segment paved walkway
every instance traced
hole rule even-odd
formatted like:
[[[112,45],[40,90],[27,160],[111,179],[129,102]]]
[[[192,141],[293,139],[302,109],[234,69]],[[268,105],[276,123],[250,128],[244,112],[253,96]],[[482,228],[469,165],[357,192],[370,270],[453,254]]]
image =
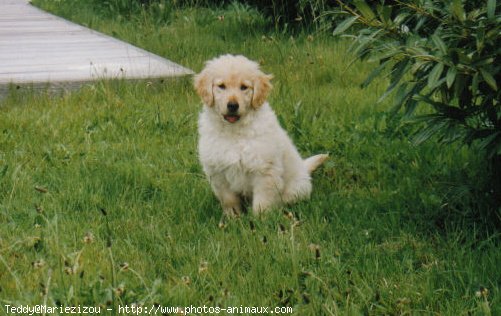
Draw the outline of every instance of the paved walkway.
[[[46,86],[49,81],[53,85],[71,86],[103,78],[122,78],[129,79],[158,78],[187,75],[192,73],[192,71],[161,57],[116,39],[70,22],[43,11],[29,4],[27,0],[0,0],[0,92],[5,91],[10,84],[20,85],[27,84]]]

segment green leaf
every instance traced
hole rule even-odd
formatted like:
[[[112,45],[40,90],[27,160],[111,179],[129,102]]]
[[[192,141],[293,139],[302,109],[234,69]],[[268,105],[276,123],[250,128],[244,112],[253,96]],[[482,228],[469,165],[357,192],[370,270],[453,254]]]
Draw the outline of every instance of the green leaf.
[[[471,87],[471,91],[472,95],[476,95],[478,89],[479,81],[479,77],[478,73],[474,73],[476,74],[473,76]]]
[[[437,63],[434,67],[430,72],[428,76],[428,87],[431,89],[435,88],[440,77],[443,71],[444,65],[443,63]]]
[[[400,85],[397,90],[394,97],[394,102],[393,107],[398,108],[400,108],[403,103],[408,96],[409,92],[407,90],[408,84],[406,83],[404,83]]]
[[[437,114],[432,114],[430,115],[424,115],[420,117],[421,120],[427,122],[427,126],[425,127],[419,132],[414,135],[411,140],[413,144],[418,145],[426,141],[436,134],[441,130],[442,130],[448,125],[441,115]]]
[[[477,137],[480,141],[478,143],[480,148],[486,149],[488,154],[488,158],[492,158],[495,155],[501,155],[501,132],[493,130],[481,130],[476,132],[481,136]]]
[[[390,86],[393,86],[399,83],[399,82],[405,74],[408,67],[411,62],[407,59],[402,59],[393,66],[391,75],[390,80]]]
[[[358,36],[354,43],[355,44],[356,43],[359,45],[355,46],[355,45],[352,46],[356,48],[351,48],[348,50],[350,50],[355,54],[361,56],[367,52],[369,52],[365,49],[374,42],[374,40],[378,34],[382,32],[382,30],[377,30],[368,36]]]
[[[353,16],[346,19],[337,25],[333,32],[333,35],[336,36],[340,34],[345,32],[358,18],[357,16]]]
[[[451,3],[451,10],[453,14],[458,20],[462,22],[464,21],[466,17],[463,5],[461,0],[453,0]]]
[[[488,0],[487,5],[487,17],[490,19],[494,18],[495,14],[496,4],[496,0]]]
[[[383,50],[374,50],[371,54],[370,58],[367,60],[370,62],[376,62],[381,60],[385,60],[390,58],[397,59],[394,55],[401,54],[401,50],[397,47],[386,45]]]
[[[385,99],[397,86],[400,81],[405,74],[409,64],[409,60],[402,60],[393,66],[390,80],[390,84],[386,91],[383,94],[378,100],[377,103],[379,103]]]
[[[363,17],[369,21],[372,21],[376,19],[376,17],[374,13],[370,7],[364,0],[354,0],[354,4],[357,9],[359,10]]]
[[[405,107],[404,118],[409,118],[414,112],[418,104],[418,101],[412,98],[409,98],[405,103]]]
[[[455,77],[456,79],[457,69],[453,66],[449,68],[446,75],[446,83],[448,88],[451,88],[453,83],[454,83]]]
[[[428,17],[423,15],[421,15],[417,17],[417,20],[415,25],[413,29],[413,30],[415,33],[419,33],[420,32],[422,27],[428,22]]]
[[[393,104],[391,108],[391,113],[396,113],[401,109],[404,104],[406,104],[409,99],[408,97],[410,93],[408,90],[409,83],[401,83],[403,84],[399,85],[397,90],[393,99]]]
[[[411,74],[414,76],[415,76],[417,72],[423,69],[428,64],[432,62],[425,60],[416,59],[410,70]]]
[[[403,13],[399,13],[394,19],[393,22],[398,25],[399,25],[405,22],[408,16],[409,18],[410,14],[406,12],[401,12]]]
[[[498,137],[501,135],[501,132],[499,132],[493,131],[490,135],[485,137],[481,140],[478,142],[480,148],[485,149],[493,145],[490,144],[493,143],[496,139]]]
[[[496,81],[492,75],[488,71],[483,68],[480,68],[480,73],[481,71],[482,76],[488,85],[495,91],[497,91],[497,85]]]
[[[492,57],[489,57],[485,58],[477,59],[472,65],[476,67],[487,66],[488,66],[494,62],[494,58]]]
[[[405,107],[404,117],[408,118],[411,116],[414,110],[418,104],[418,100],[414,97],[425,87],[425,83],[421,82],[413,82],[411,83],[403,83],[399,86],[397,91],[396,91],[392,108],[391,108],[389,112],[396,113],[403,107]]]
[[[448,104],[432,100],[429,96],[418,95],[413,98],[417,101],[424,102],[432,106],[439,114],[445,118],[456,121],[464,122],[467,113],[463,110],[455,106],[452,106]]]
[[[467,88],[467,81],[466,76],[460,73],[456,75],[456,78],[453,84],[454,85],[453,90],[454,88],[454,95],[459,98],[460,102],[460,106],[462,107],[468,104],[470,100],[465,100],[461,98],[464,92]]]
[[[381,19],[384,23],[391,23],[391,18],[392,6],[386,5],[378,5],[377,8],[378,13]]]
[[[445,44],[442,40],[437,34],[433,34],[431,37],[432,40],[436,46],[442,54],[443,55],[447,54],[447,48]]]
[[[391,60],[388,60],[382,63],[371,72],[361,85],[362,88],[366,88],[374,78],[380,74],[381,72],[386,66],[390,61]]]
[[[485,30],[483,27],[479,27],[477,30],[476,35],[476,44],[478,53],[480,53],[483,49],[485,46]]]
[[[405,50],[407,52],[414,55],[413,57],[418,57],[422,59],[428,59],[426,60],[433,59],[433,57],[428,51],[421,47],[406,47]]]

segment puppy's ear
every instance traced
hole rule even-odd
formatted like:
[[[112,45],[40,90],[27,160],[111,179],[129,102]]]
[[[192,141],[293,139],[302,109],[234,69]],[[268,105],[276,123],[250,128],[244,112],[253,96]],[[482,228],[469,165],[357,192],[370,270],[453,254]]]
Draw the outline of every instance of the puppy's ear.
[[[212,88],[212,81],[207,71],[203,71],[194,76],[194,86],[197,93],[201,98],[204,103],[208,106],[213,106],[213,101],[214,101],[213,97]]]
[[[272,75],[262,74],[256,78],[254,82],[254,92],[252,100],[252,105],[255,109],[259,107],[265,102],[272,87],[271,80],[273,77]]]

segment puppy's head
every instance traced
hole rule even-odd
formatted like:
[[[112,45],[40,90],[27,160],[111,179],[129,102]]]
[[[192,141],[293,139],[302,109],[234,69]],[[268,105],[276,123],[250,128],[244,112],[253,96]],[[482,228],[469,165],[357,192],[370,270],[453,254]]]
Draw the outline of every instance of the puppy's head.
[[[270,82],[272,76],[265,74],[259,69],[259,65],[243,56],[223,55],[207,62],[205,67],[200,73],[195,76],[194,81],[195,88],[205,105],[213,109],[226,121],[230,123],[235,123],[251,111],[256,110],[265,102],[270,90],[272,86]]]

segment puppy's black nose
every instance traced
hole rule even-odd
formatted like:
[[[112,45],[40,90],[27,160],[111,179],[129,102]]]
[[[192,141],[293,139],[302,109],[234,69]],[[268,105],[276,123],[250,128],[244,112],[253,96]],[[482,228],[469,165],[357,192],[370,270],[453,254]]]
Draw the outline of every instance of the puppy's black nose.
[[[230,101],[229,103],[228,101],[227,108],[230,113],[233,113],[237,111],[239,107],[239,104],[238,103],[234,101]]]

